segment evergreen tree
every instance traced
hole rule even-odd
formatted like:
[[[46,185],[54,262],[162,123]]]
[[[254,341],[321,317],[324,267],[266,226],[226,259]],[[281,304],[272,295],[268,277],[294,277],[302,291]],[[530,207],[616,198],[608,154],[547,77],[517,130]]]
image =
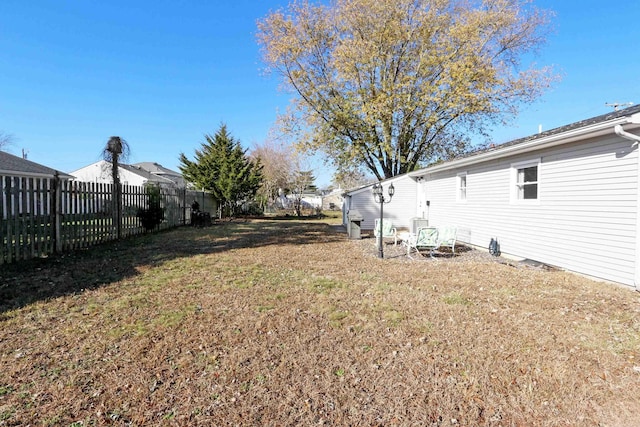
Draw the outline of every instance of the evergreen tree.
[[[194,161],[189,160],[182,152],[180,156],[180,169],[186,179],[191,182],[197,187],[212,194],[219,203],[220,207],[225,207],[232,215],[236,213],[238,207],[241,203],[253,198],[260,187],[262,179],[261,166],[259,161],[250,160],[238,141],[233,138],[228,131],[226,125],[222,124],[214,136],[205,135],[205,140],[200,150],[196,150]]]

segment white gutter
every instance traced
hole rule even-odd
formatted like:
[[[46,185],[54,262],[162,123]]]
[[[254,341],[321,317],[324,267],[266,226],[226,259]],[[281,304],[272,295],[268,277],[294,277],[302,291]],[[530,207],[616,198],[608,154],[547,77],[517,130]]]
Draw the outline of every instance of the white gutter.
[[[640,143],[640,136],[627,132],[623,129],[622,125],[619,124],[614,126],[614,131],[617,135],[629,140],[634,141],[634,144],[631,146],[634,146],[639,143]]]
[[[352,190],[348,190],[343,193],[343,195],[354,195],[360,193],[364,191],[371,191],[371,188],[378,183],[391,184],[403,178],[405,174],[399,175],[391,178],[387,178],[377,182],[365,185],[359,188]]]
[[[615,128],[620,125],[627,124],[640,124],[640,112],[631,116],[616,119],[583,127],[517,144],[493,150],[457,160],[447,162],[409,173],[408,175],[415,178],[430,173],[467,166],[473,164],[537,150],[564,144],[582,139],[586,136],[592,137],[607,134],[611,132],[611,126]],[[640,137],[623,131],[626,134],[633,135],[635,141],[640,142]]]

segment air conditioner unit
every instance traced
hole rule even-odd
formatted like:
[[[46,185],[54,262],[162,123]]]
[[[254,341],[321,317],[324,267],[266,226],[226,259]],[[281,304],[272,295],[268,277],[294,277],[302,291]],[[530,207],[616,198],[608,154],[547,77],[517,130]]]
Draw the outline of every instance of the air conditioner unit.
[[[429,225],[429,220],[424,218],[416,217],[411,219],[411,232],[415,234],[419,228],[424,227],[428,227]]]

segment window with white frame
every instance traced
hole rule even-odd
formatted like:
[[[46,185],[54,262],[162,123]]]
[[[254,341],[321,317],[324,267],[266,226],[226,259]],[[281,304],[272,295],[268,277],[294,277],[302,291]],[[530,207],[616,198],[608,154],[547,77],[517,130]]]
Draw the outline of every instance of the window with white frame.
[[[467,174],[468,173],[464,172],[457,175],[457,180],[456,200],[459,202],[465,202],[467,199]]]
[[[532,161],[517,163],[512,165],[512,200],[517,201],[534,201],[539,200],[539,180],[540,158]]]

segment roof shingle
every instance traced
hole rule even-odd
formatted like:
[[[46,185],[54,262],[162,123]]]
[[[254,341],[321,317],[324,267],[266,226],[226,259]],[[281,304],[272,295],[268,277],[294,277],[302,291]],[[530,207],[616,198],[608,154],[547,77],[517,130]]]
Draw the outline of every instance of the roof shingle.
[[[46,166],[15,156],[6,152],[0,151],[0,172],[14,174],[24,176],[49,176],[53,177],[57,172],[61,177],[70,178],[72,177],[67,174]]]

